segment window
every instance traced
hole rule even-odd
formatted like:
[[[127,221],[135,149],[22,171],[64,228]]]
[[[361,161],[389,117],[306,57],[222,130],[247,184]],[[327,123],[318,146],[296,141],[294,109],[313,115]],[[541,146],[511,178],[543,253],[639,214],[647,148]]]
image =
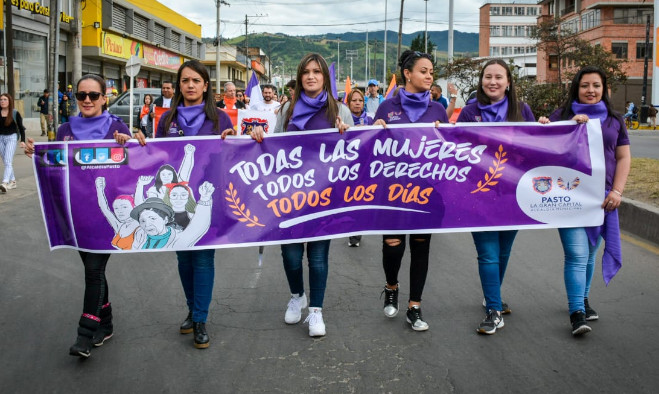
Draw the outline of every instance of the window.
[[[493,37],[497,37],[501,36],[501,33],[500,26],[490,26],[490,36]]]
[[[176,51],[180,51],[180,45],[181,35],[178,33],[173,31],[171,37],[171,48]]]
[[[611,45],[611,51],[615,56],[616,58],[621,59],[627,59],[628,57],[628,43],[626,42],[613,42]]]
[[[650,17],[650,23],[653,24],[653,8],[618,8],[614,10],[614,24],[646,24],[646,16],[649,15]]]
[[[114,27],[121,31],[126,31],[126,9],[113,3],[112,10],[112,27]]]
[[[550,55],[549,58],[549,69],[558,69],[558,57],[555,55]]]
[[[512,55],[513,50],[512,52],[513,47],[501,47],[501,55],[503,56]]]
[[[147,18],[137,14],[134,14],[134,35],[138,37],[146,40],[147,38],[148,22]]]
[[[578,26],[579,22],[579,18],[573,18],[562,23],[561,26],[561,30],[563,30],[567,32],[577,33],[579,31]]]
[[[536,67],[536,63],[526,63],[525,62],[524,67],[529,68],[534,68]]]
[[[513,15],[513,7],[501,7],[502,9],[502,15]]]
[[[525,37],[526,35],[526,26],[515,26],[514,31],[515,29],[515,36],[520,37]]]
[[[538,14],[538,10],[537,7],[528,7],[526,11],[528,16],[536,16]]]
[[[645,57],[645,43],[644,41],[642,42],[637,42],[636,45],[636,59],[644,59]],[[652,53],[653,43],[649,41],[649,45],[648,58],[652,60]]]
[[[582,30],[587,30],[599,26],[601,23],[600,14],[600,10],[598,9],[583,14],[581,18]]]
[[[154,40],[156,44],[159,44],[163,46],[165,45],[165,27],[157,23],[155,23],[154,28]]]
[[[514,47],[514,54],[525,54],[525,47],[521,46],[518,46]]]
[[[500,48],[498,47],[490,47],[490,56],[496,57],[500,56]]]
[[[513,26],[502,26],[502,36],[507,37],[512,37],[513,35]]]
[[[514,15],[520,16],[524,16],[525,14],[525,7],[514,7]]]
[[[531,54],[535,54],[537,52],[537,48],[534,46],[531,46],[527,47],[527,53]]]
[[[492,15],[496,16],[500,15],[500,7],[491,7],[490,10],[490,15]]]
[[[192,49],[192,39],[191,39],[187,37],[185,39],[185,52],[184,52],[186,55],[193,56]]]

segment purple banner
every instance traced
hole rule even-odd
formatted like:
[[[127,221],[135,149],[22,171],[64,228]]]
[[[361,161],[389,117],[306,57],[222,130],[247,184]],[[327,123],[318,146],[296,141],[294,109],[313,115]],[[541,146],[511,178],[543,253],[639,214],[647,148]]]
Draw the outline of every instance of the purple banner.
[[[124,148],[111,141],[52,143],[37,144],[34,164],[51,248],[66,247],[107,252],[197,249],[286,243],[364,234],[446,232],[588,226],[599,225],[603,222],[604,170],[602,139],[598,121],[582,125],[564,121],[545,126],[535,123],[467,124],[434,126],[427,124],[352,129],[342,135],[333,130],[268,135],[261,144],[248,137],[220,138],[208,137],[150,140],[144,148],[131,141]]]

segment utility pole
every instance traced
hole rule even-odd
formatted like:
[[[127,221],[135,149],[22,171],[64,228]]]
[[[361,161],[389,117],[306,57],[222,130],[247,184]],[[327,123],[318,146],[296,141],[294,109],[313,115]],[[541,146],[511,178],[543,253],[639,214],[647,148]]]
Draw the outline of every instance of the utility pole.
[[[221,40],[220,38],[221,34],[220,29],[221,25],[220,20],[220,4],[230,5],[223,0],[216,0],[216,38],[215,43],[217,48],[216,51],[216,94],[219,94],[221,91]]]
[[[387,10],[388,0],[385,0],[385,16],[384,37],[384,49],[383,58],[384,56],[383,63],[383,83],[387,84],[386,76],[387,78],[386,72],[387,74]]]
[[[424,0],[425,2],[425,48],[424,53],[427,53],[428,51],[428,35],[427,16],[427,12],[428,0]]]
[[[337,70],[336,74],[337,80],[337,85],[339,80],[340,82],[340,37],[337,36]]]
[[[350,61],[350,75],[351,83],[353,80],[353,58],[357,56],[358,56],[358,50],[346,50],[346,56]]]
[[[640,122],[644,123],[647,122],[648,112],[648,106],[646,105],[648,77],[648,66],[650,46],[649,47],[650,24],[650,14],[647,15],[646,24],[645,49],[643,83],[642,88],[641,105]]]
[[[74,18],[72,26],[73,44],[73,54],[72,77],[71,85],[75,85],[81,79],[82,75],[82,17],[81,0],[74,0],[73,7],[74,5]],[[78,111],[78,106],[74,105],[77,113]]]
[[[449,0],[449,20],[448,43],[448,61],[450,64],[453,60],[454,38],[454,29],[453,25],[454,15],[454,0]]]
[[[6,76],[7,92],[14,98],[16,98],[15,91],[13,59],[13,35],[12,4],[11,0],[5,0],[5,10],[6,20],[4,36],[5,36],[5,42]]]
[[[60,31],[60,22],[59,0],[50,0],[50,11],[51,15],[50,22],[50,55],[49,76],[51,89],[52,105],[49,105],[49,111],[52,116],[52,131],[57,132],[58,116],[58,76],[59,70],[58,70]],[[49,141],[53,136],[49,131],[48,136]]]
[[[248,37],[248,17],[259,17],[264,15],[247,15],[246,13],[245,18],[245,63],[246,67],[245,78],[245,87],[246,89],[249,82],[249,77],[248,72],[250,68],[249,62],[250,60],[249,54]]]
[[[402,38],[402,34],[403,14],[404,0],[401,0],[400,14],[399,19],[398,43],[396,62],[397,63],[398,63],[398,59],[400,59],[401,51]]]
[[[365,49],[366,47],[365,54],[365,83],[366,81],[366,84],[369,79],[368,75],[369,67],[369,52],[368,33],[368,29],[366,32],[366,44]]]

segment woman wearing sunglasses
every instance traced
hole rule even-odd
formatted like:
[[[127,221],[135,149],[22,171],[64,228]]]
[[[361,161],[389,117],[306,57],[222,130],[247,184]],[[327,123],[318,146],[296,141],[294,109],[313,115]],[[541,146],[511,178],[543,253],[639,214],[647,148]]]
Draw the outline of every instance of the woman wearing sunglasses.
[[[448,119],[445,109],[440,103],[432,101],[430,97],[430,89],[433,82],[433,64],[429,54],[408,50],[401,54],[399,61],[400,73],[404,86],[400,88],[396,96],[380,104],[374,118],[376,125],[415,123],[448,123]],[[411,256],[410,269],[410,289],[408,305],[406,314],[407,321],[415,331],[423,331],[428,330],[429,326],[423,319],[420,306],[422,293],[425,285],[428,269],[431,234],[415,234],[409,236],[409,240]],[[383,290],[384,300],[384,314],[391,319],[398,314],[398,273],[400,269],[405,248],[406,234],[383,235],[383,256],[382,260],[385,273],[386,283]]]
[[[108,299],[108,286],[105,274],[106,267],[110,254],[86,252],[79,252],[85,269],[85,286],[82,315],[79,321],[77,341],[70,347],[69,353],[74,356],[89,357],[93,346],[100,346],[113,335],[112,309]],[[82,77],[78,82],[75,96],[80,112],[79,116],[69,118],[69,122],[62,124],[57,131],[57,141],[72,141],[110,139],[114,139],[121,144],[131,138],[129,129],[121,119],[107,112],[105,96],[106,86],[104,79],[97,75],[89,74]],[[26,155],[31,156],[34,152],[34,140],[30,138],[24,149]]]

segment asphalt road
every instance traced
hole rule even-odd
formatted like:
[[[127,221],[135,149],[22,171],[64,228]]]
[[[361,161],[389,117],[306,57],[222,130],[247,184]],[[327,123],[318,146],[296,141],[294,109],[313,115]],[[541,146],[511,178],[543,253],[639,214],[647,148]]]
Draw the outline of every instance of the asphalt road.
[[[632,130],[629,132],[630,138],[630,146],[632,157],[639,157],[659,159],[659,130]]]
[[[82,266],[75,250],[49,251],[29,162],[25,157],[16,156],[19,188],[0,196],[0,355],[0,393],[179,393],[279,392],[283,393],[334,392],[385,393],[530,393],[656,393],[659,382],[657,371],[659,311],[659,248],[627,236],[623,238],[624,267],[606,289],[598,269],[591,294],[591,305],[600,313],[600,320],[592,323],[593,331],[582,338],[572,338],[562,275],[562,251],[556,230],[521,231],[516,241],[502,293],[514,312],[505,317],[505,327],[492,336],[480,336],[474,331],[484,314],[473,241],[468,233],[433,235],[430,272],[424,294],[423,311],[431,330],[420,333],[410,330],[403,313],[391,320],[384,317],[379,296],[385,279],[381,266],[381,239],[377,236],[365,237],[360,248],[348,248],[346,239],[333,240],[330,252],[330,270],[324,312],[328,335],[320,339],[310,339],[306,325],[285,325],[283,317],[289,295],[278,246],[267,247],[260,266],[256,247],[217,250],[216,279],[208,326],[212,346],[204,351],[193,348],[191,336],[178,334],[178,326],[187,313],[173,253],[114,255],[107,268],[116,334],[85,361],[68,355],[68,348],[75,340],[84,284]],[[409,258],[407,253],[401,272],[401,301],[407,298]]]

